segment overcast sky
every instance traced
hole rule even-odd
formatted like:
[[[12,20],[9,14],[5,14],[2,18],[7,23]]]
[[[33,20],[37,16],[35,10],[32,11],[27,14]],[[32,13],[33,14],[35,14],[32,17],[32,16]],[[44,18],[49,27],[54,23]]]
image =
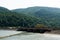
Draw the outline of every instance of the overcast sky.
[[[51,7],[55,7],[60,8],[60,0],[0,0],[0,6],[5,7],[9,9],[13,9],[20,8],[25,8],[35,6],[42,6]]]

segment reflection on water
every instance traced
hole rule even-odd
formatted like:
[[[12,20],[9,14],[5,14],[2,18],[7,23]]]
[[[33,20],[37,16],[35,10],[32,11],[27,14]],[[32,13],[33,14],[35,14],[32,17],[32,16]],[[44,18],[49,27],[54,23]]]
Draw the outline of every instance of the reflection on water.
[[[19,35],[16,35],[8,37],[1,39],[0,40],[60,40],[60,35],[47,34],[34,33],[21,32]],[[14,33],[16,33],[11,31],[9,33],[11,32],[11,34]],[[1,33],[6,33],[7,34],[5,31]],[[0,32],[1,32],[1,31],[0,30]],[[1,35],[1,34],[0,33],[0,35]]]

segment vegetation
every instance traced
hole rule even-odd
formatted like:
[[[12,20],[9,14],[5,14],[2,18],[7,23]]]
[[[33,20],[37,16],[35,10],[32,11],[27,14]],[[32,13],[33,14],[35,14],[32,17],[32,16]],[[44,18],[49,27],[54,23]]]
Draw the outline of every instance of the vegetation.
[[[20,13],[27,14],[27,15],[35,17],[39,19],[40,20],[40,24],[42,24],[46,26],[46,27],[53,28],[60,29],[60,8],[56,8],[44,7],[28,7],[30,8],[22,9],[18,9],[12,10],[12,11]]]
[[[6,9],[8,8],[0,7],[0,27],[20,27],[18,26],[23,27],[28,27],[29,29],[29,27],[33,28],[34,27],[38,28],[43,27],[53,28],[60,29],[60,9],[56,8],[42,7],[32,7],[24,9],[20,9],[10,10]]]
[[[34,17],[29,16],[25,14],[20,13],[20,14],[15,12],[11,12],[11,11],[5,8],[1,7],[0,8],[0,27],[19,27],[17,26],[24,27],[34,27],[35,24],[39,23],[39,19],[38,19]]]
[[[36,27],[34,28],[44,28],[46,26],[42,24],[38,24],[34,26]]]

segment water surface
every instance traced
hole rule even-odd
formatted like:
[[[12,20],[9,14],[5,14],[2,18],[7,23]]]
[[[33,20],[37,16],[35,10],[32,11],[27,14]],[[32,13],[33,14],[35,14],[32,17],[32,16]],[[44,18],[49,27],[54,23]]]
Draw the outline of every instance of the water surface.
[[[1,40],[60,40],[60,35],[48,34],[46,34],[34,33],[22,32],[20,32],[20,34],[7,37],[0,39]],[[16,31],[11,31],[1,30],[0,33],[1,37],[3,32],[4,35],[6,35],[9,34],[7,35],[14,33],[16,33]]]

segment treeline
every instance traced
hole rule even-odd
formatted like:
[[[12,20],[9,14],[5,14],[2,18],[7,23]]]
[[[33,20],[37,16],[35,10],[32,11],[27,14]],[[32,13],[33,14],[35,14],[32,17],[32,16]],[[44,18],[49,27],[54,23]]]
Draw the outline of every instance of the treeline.
[[[40,21],[39,25],[40,24],[46,25],[43,27],[47,26],[46,27],[57,29],[60,29],[60,8],[56,8],[46,7],[31,7],[23,9],[19,9],[11,10],[18,13],[28,14],[27,15],[36,17],[36,19],[37,17]]]
[[[25,14],[20,13],[19,15],[19,13],[8,11],[10,10],[5,10],[5,7],[3,11],[3,8],[0,8],[1,9],[0,12],[0,27],[19,27],[17,26],[24,27],[33,27],[38,23],[39,23],[40,20],[34,17],[29,16]]]
[[[38,11],[34,10],[36,11],[30,10],[28,11],[33,11],[31,12],[33,13],[29,12],[28,13],[23,11],[19,13],[14,11],[11,11],[5,8],[1,7],[0,8],[0,27],[24,27],[28,28],[26,27],[30,28],[29,27],[33,28],[34,27],[39,28],[43,27],[41,28],[47,28],[60,29],[60,21],[59,23],[60,19],[59,17],[60,17],[57,13],[57,15],[55,14],[51,14],[53,13],[49,14],[47,13],[51,13],[45,10]],[[26,9],[25,11],[27,11]]]

